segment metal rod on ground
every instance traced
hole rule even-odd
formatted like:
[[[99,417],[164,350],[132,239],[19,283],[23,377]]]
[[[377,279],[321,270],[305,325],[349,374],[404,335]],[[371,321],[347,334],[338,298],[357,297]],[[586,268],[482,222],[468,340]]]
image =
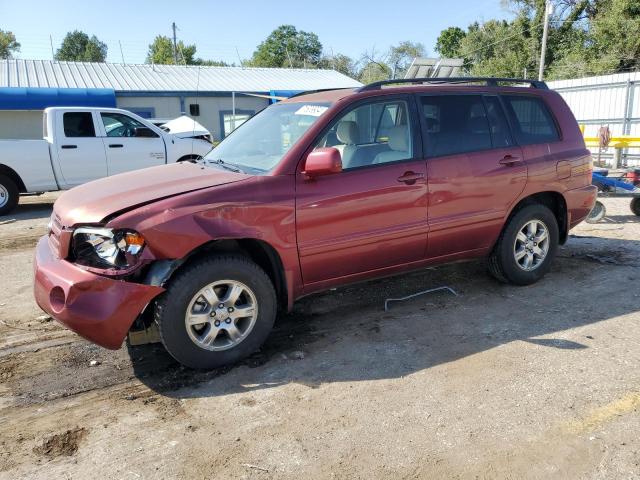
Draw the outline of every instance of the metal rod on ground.
[[[385,300],[384,306],[384,310],[387,311],[389,310],[389,303],[407,300],[421,295],[438,291],[446,290],[453,294],[453,295],[458,296],[458,294],[451,288],[447,286],[438,287],[419,292],[414,294],[399,298],[389,298]]]

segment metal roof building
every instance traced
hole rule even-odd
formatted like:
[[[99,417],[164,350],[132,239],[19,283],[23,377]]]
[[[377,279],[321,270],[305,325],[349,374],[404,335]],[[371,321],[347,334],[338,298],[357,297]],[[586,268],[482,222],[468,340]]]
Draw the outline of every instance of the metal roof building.
[[[233,126],[237,126],[269,103],[269,99],[254,95],[269,95],[284,97],[303,91],[317,89],[359,87],[360,83],[338,72],[331,70],[192,66],[71,62],[12,59],[0,61],[0,138],[39,137],[41,128],[40,111],[48,106],[115,106],[126,109],[146,118],[173,118],[183,114],[193,116],[219,139],[228,134]]]

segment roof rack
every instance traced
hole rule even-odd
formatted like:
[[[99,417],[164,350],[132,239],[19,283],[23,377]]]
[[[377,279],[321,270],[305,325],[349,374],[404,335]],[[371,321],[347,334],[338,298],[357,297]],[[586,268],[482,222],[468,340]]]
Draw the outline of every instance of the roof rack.
[[[427,83],[438,84],[456,84],[483,83],[487,86],[496,87],[503,83],[522,83],[529,84],[531,88],[544,89],[549,89],[544,81],[533,80],[529,79],[505,78],[481,77],[430,77],[428,78],[412,78],[384,80],[371,83],[359,88],[357,91],[360,92],[379,89],[386,85],[403,84],[423,84]]]

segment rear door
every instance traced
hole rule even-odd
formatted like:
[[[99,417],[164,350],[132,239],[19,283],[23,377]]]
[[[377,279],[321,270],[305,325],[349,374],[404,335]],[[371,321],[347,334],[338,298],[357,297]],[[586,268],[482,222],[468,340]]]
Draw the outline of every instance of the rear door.
[[[427,168],[429,180],[429,240],[428,257],[432,258],[484,249],[492,245],[500,231],[505,216],[524,188],[527,178],[527,169],[521,149],[514,142],[499,98],[494,95],[479,94],[451,94],[423,95],[419,97],[419,107],[423,124],[424,149],[427,155]]]
[[[55,148],[59,165],[65,184],[66,189],[89,181],[107,176],[106,157],[102,140],[96,135],[95,120],[95,112],[89,111],[69,111],[57,115],[56,126]]]
[[[299,173],[296,182],[296,214],[298,247],[304,281],[306,285],[395,266],[423,259],[427,243],[426,166],[423,158],[414,101],[410,96],[394,96],[358,104],[339,116],[318,142],[316,147],[336,146],[343,154],[343,171],[309,180]]]
[[[151,137],[135,137],[136,128],[149,128],[132,117],[123,113],[113,112],[100,112],[102,138],[107,157],[108,174],[113,175],[129,171],[158,165],[166,163],[166,157],[164,141],[157,133],[153,132]]]

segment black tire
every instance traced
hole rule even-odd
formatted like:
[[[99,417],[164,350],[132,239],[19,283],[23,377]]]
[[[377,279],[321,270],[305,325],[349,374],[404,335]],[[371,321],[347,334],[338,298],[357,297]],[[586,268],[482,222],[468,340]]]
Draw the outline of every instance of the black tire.
[[[273,326],[277,312],[277,300],[274,286],[265,272],[248,258],[238,255],[217,255],[198,260],[179,271],[171,281],[163,295],[156,304],[155,315],[162,343],[171,356],[184,365],[196,369],[210,369],[237,362],[258,350],[268,336]],[[214,351],[208,350],[196,344],[189,336],[185,322],[185,315],[192,300],[201,289],[210,284],[222,280],[228,280],[240,282],[248,287],[254,295],[257,303],[257,317],[251,329],[241,341],[228,350]]]
[[[0,174],[0,216],[10,213],[17,205],[19,201],[19,191],[14,181],[9,177]]]
[[[556,217],[550,209],[540,204],[533,204],[525,207],[512,214],[501,234],[489,258],[488,264],[490,273],[499,281],[516,285],[528,285],[539,281],[549,270],[556,254],[559,241],[559,231]],[[541,221],[547,228],[549,241],[547,253],[542,262],[533,270],[524,270],[518,263],[514,254],[514,247],[517,235],[524,226],[532,220]]]
[[[640,216],[640,197],[636,197],[631,200],[630,206],[631,210],[636,216]]]
[[[585,220],[588,223],[593,224],[597,223],[606,217],[606,208],[604,204],[597,200],[592,209]]]

